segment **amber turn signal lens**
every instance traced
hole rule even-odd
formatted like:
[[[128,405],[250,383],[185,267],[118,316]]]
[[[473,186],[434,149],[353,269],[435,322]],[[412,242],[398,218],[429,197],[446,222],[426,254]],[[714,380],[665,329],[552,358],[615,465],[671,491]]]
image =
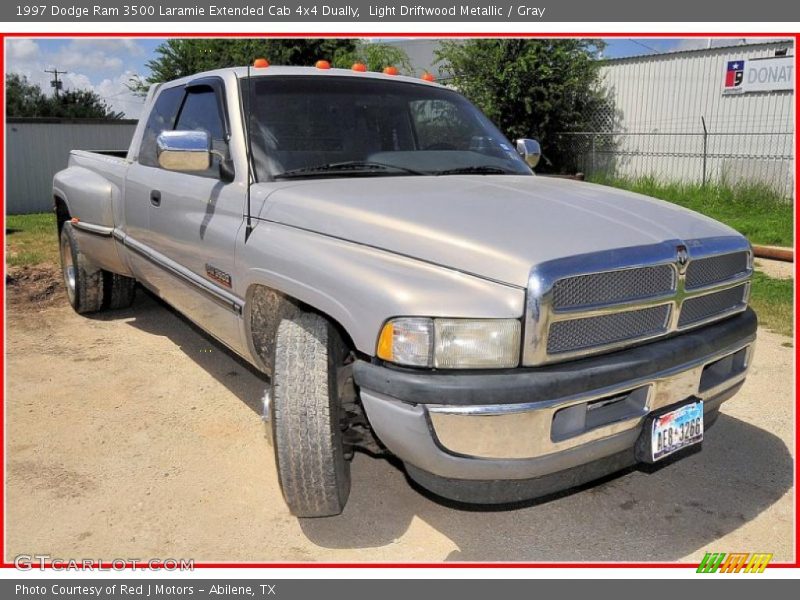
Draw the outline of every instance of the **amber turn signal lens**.
[[[265,68],[269,67],[269,63],[267,59],[263,58],[256,58],[253,64],[254,69],[255,68]]]
[[[393,66],[388,66],[383,69],[383,73],[387,75],[395,76],[399,74],[399,72],[397,68]]]
[[[383,360],[409,366],[432,367],[433,320],[426,318],[412,317],[393,319],[386,323],[379,336],[376,355]]]
[[[356,72],[366,72],[367,68],[365,64],[357,62],[352,65],[352,70]]]
[[[325,60],[318,60],[315,65],[317,69],[319,69],[326,70],[331,68],[329,61]]]
[[[380,335],[377,348],[377,356],[383,360],[392,361],[393,359],[393,346],[394,328],[393,323],[389,322],[383,328]]]

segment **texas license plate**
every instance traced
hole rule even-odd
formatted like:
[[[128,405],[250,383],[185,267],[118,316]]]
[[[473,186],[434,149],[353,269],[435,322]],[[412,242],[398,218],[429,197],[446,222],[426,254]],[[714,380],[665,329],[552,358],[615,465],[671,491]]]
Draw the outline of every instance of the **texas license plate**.
[[[701,442],[703,438],[703,401],[698,401],[680,407],[657,417],[652,421],[651,444],[652,460],[657,461],[691,445]]]

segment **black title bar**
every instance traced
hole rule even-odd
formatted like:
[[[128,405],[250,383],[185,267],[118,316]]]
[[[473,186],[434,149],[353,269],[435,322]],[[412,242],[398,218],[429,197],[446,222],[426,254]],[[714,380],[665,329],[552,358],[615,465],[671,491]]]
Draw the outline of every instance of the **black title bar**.
[[[247,22],[409,22],[420,21],[461,22],[516,22],[520,23],[551,22],[740,22],[800,22],[800,3],[783,0],[761,0],[757,3],[741,0],[729,0],[723,3],[691,0],[672,0],[668,2],[651,2],[639,0],[559,0],[555,2],[532,0],[528,2],[435,0],[385,1],[372,2],[361,0],[318,2],[314,0],[264,3],[246,0],[170,0],[156,1],[106,0],[99,2],[80,0],[63,0],[40,3],[16,1],[0,4],[0,16],[4,22],[74,22],[81,21],[104,22]]]

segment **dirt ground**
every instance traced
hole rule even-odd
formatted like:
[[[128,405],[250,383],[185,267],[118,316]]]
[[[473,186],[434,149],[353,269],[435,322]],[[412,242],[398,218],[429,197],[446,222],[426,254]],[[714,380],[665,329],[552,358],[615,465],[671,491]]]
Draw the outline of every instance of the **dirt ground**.
[[[354,459],[352,494],[343,516],[299,521],[289,514],[280,496],[272,454],[258,411],[264,382],[257,374],[157,300],[140,291],[133,309],[86,318],[68,309],[62,290],[34,272],[15,272],[8,282],[7,345],[7,560],[20,553],[69,558],[188,558],[204,561],[698,561],[707,550],[774,552],[775,560],[792,561],[794,428],[791,339],[761,330],[751,374],[741,393],[723,406],[723,415],[708,432],[702,451],[653,472],[631,470],[580,490],[508,510],[467,509],[442,504],[412,486],[394,463],[360,454]]]
[[[755,264],[755,269],[762,272],[769,277],[780,279],[794,278],[794,263],[760,258],[756,258],[754,262]]]

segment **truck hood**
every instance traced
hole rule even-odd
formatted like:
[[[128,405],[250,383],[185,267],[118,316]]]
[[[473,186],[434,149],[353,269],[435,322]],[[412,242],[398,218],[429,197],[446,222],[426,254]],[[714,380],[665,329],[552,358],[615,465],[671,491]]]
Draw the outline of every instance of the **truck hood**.
[[[663,201],[609,187],[557,178],[529,176],[472,176],[347,178],[258,184],[259,192],[267,195],[260,218],[400,254],[508,284],[525,287],[532,265],[553,259],[618,248],[653,244],[665,241],[737,235],[734,230],[714,220]]]

